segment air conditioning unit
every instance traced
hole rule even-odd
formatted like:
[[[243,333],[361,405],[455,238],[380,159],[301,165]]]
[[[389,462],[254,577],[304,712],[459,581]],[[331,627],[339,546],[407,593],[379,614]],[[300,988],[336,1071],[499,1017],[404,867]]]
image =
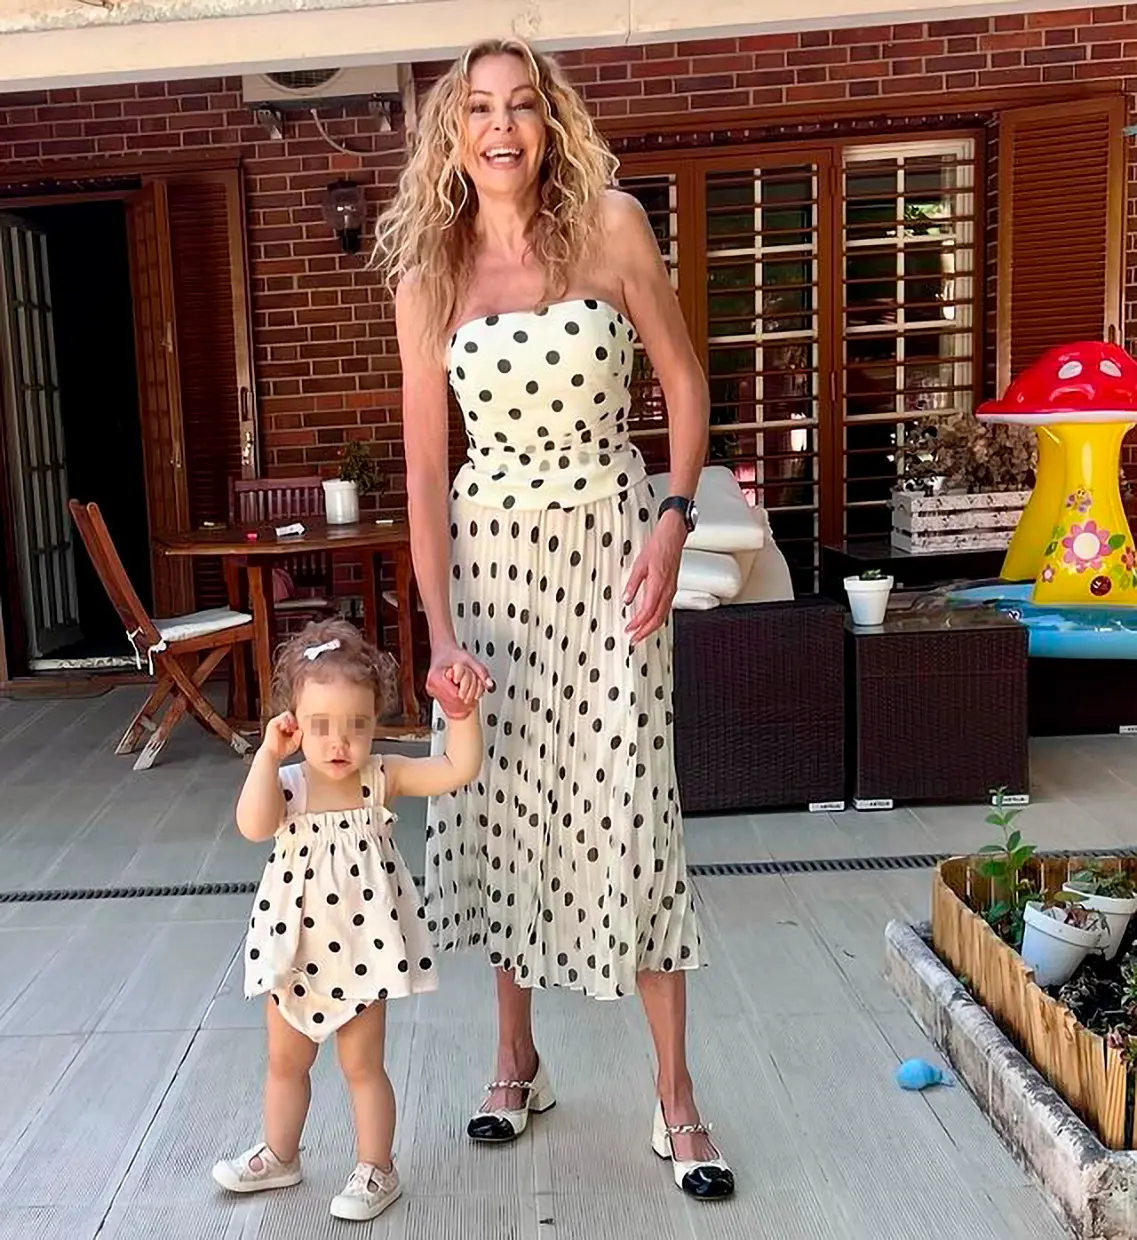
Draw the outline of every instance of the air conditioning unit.
[[[386,65],[323,69],[308,69],[252,75],[243,77],[243,99],[246,106],[278,109],[292,107],[310,109],[324,105],[359,100],[381,99],[395,101],[402,98],[411,67],[404,65]]]

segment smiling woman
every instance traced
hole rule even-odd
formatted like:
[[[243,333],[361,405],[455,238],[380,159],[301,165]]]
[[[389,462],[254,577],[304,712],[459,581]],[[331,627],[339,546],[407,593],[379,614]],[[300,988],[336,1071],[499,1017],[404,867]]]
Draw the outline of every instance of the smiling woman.
[[[438,704],[437,726],[470,710],[456,691],[455,671],[472,673],[486,686],[487,761],[471,786],[433,801],[427,818],[427,926],[442,949],[481,948],[496,974],[499,1026],[496,1082],[467,1128],[474,1141],[509,1142],[553,1102],[552,1088],[533,1041],[532,989],[563,986],[602,999],[641,994],[659,1062],[652,1143],[686,1193],[701,1198],[730,1196],[734,1178],[701,1124],[685,1056],[685,974],[703,963],[698,921],[687,873],[673,759],[670,613],[681,549],[696,517],[692,500],[707,446],[708,394],[652,230],[638,202],[611,188],[617,164],[555,62],[512,41],[478,44],[443,75],[423,110],[418,140],[392,206],[379,224],[376,257],[396,292],[412,551],[433,645],[428,689]],[[638,335],[668,400],[673,494],[657,511],[640,453],[629,439],[631,370]],[[448,384],[462,409],[470,446],[467,461],[451,484],[447,458]]]

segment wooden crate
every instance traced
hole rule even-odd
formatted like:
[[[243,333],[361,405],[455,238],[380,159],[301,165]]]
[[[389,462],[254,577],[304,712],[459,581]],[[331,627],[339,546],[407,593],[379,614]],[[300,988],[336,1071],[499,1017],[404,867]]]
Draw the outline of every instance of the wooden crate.
[[[991,881],[979,873],[980,856],[954,858],[940,863],[933,878],[932,905],[933,947],[1061,1096],[1111,1150],[1127,1149],[1127,1130],[1137,1133],[1137,1088],[1121,1052],[1080,1024],[1067,1007],[1038,988],[1020,955],[1000,939],[980,914],[992,901]],[[1058,889],[1071,873],[1085,867],[1087,858],[1047,858],[1030,862],[1026,873],[1044,890]],[[1094,859],[1101,865],[1137,872],[1137,858]]]
[[[909,553],[923,553],[1006,548],[1030,494],[1026,492],[959,493],[949,492],[930,496],[923,493],[897,490],[892,495],[892,546]]]

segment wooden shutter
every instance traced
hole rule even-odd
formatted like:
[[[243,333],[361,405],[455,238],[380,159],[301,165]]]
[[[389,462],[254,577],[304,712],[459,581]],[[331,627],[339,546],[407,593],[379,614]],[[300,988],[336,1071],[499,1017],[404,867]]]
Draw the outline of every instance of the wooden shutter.
[[[257,476],[257,453],[244,246],[243,206],[237,169],[170,177],[166,185],[173,278],[177,353],[181,386],[181,414],[185,451],[185,470],[190,526],[197,528],[208,522],[225,523],[228,516],[228,478]],[[226,597],[219,563],[196,559],[193,570],[197,607],[222,606]]]
[[[136,350],[147,508],[151,535],[189,529],[189,511],[184,466],[180,390],[166,188],[161,182],[152,182],[129,200],[127,217],[135,323]],[[193,609],[192,570],[186,560],[152,554],[153,611],[158,616],[178,615]]]
[[[1124,99],[1113,95],[1079,101],[1003,112],[999,132],[997,309],[999,391],[1050,346],[1077,340],[1119,338],[1121,325],[1122,255],[1124,216]]]

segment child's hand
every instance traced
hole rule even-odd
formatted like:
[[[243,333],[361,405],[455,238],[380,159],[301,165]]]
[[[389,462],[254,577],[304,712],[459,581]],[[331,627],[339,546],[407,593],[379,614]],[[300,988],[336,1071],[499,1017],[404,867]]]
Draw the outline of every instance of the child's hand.
[[[294,754],[300,747],[303,735],[297,720],[291,712],[285,712],[271,719],[266,726],[262,746],[278,761],[282,761]]]
[[[456,688],[462,702],[467,705],[472,705],[480,699],[483,693],[483,684],[468,665],[455,664],[445,675]]]

